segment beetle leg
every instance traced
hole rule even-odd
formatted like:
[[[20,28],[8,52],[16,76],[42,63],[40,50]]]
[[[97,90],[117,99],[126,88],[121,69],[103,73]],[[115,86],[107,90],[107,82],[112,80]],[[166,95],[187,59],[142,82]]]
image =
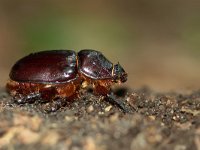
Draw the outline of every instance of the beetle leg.
[[[33,103],[38,99],[40,99],[41,95],[38,93],[31,93],[27,95],[18,94],[13,97],[13,101],[18,104]]]
[[[125,104],[123,100],[117,99],[117,97],[112,93],[111,93],[107,94],[107,96],[105,98],[107,101],[113,105],[115,105],[121,109],[124,113],[131,113],[132,111],[132,109]]]
[[[43,106],[43,110],[47,113],[55,112],[56,111],[62,107],[63,107],[68,103],[66,102],[74,99],[78,96],[78,84],[68,83],[69,84],[62,85],[55,88],[56,91],[56,95],[55,93],[54,98]]]
[[[38,99],[39,99],[41,95],[38,92],[34,87],[36,86],[32,85],[30,84],[32,83],[19,83],[11,80],[7,83],[6,87],[8,91],[13,97],[13,101],[19,104],[30,103],[36,102],[34,101]]]
[[[110,94],[111,88],[111,81],[109,80],[100,80],[94,83],[94,93],[100,95],[106,96],[109,92]]]

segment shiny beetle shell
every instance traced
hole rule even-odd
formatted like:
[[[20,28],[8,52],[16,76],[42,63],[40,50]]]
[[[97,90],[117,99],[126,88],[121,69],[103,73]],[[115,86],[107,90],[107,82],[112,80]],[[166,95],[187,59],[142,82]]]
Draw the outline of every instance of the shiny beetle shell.
[[[74,79],[77,75],[76,54],[74,51],[68,50],[53,50],[51,51],[43,51],[36,53],[31,54],[21,59],[15,64],[11,70],[10,74],[10,78],[15,81],[25,82],[42,83],[50,83],[48,84],[54,83],[58,83],[69,82],[69,81]]]

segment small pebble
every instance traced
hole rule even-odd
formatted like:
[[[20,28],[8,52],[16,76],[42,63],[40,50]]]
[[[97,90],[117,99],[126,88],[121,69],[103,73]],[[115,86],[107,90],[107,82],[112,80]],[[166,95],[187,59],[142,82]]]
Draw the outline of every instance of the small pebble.
[[[94,111],[94,109],[93,105],[90,105],[87,109],[88,114],[89,113],[93,111]]]
[[[108,106],[105,108],[105,112],[109,112],[111,110],[112,106],[110,106],[112,105]]]

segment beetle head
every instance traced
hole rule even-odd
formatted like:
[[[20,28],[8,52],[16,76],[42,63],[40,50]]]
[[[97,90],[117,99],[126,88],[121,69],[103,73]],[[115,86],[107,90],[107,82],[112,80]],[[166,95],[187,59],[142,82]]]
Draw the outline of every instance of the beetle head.
[[[128,81],[127,80],[127,74],[124,69],[123,69],[119,63],[119,61],[117,65],[116,63],[113,68],[113,78],[114,82],[119,83]]]

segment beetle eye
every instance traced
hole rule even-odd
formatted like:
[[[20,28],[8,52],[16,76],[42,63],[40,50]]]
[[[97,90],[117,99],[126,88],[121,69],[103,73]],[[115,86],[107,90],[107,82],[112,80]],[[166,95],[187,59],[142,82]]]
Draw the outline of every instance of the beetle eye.
[[[118,66],[117,65],[115,69],[117,73],[119,70]]]
[[[114,66],[114,71],[116,74],[120,74],[126,71],[124,71],[124,70],[119,63]]]

